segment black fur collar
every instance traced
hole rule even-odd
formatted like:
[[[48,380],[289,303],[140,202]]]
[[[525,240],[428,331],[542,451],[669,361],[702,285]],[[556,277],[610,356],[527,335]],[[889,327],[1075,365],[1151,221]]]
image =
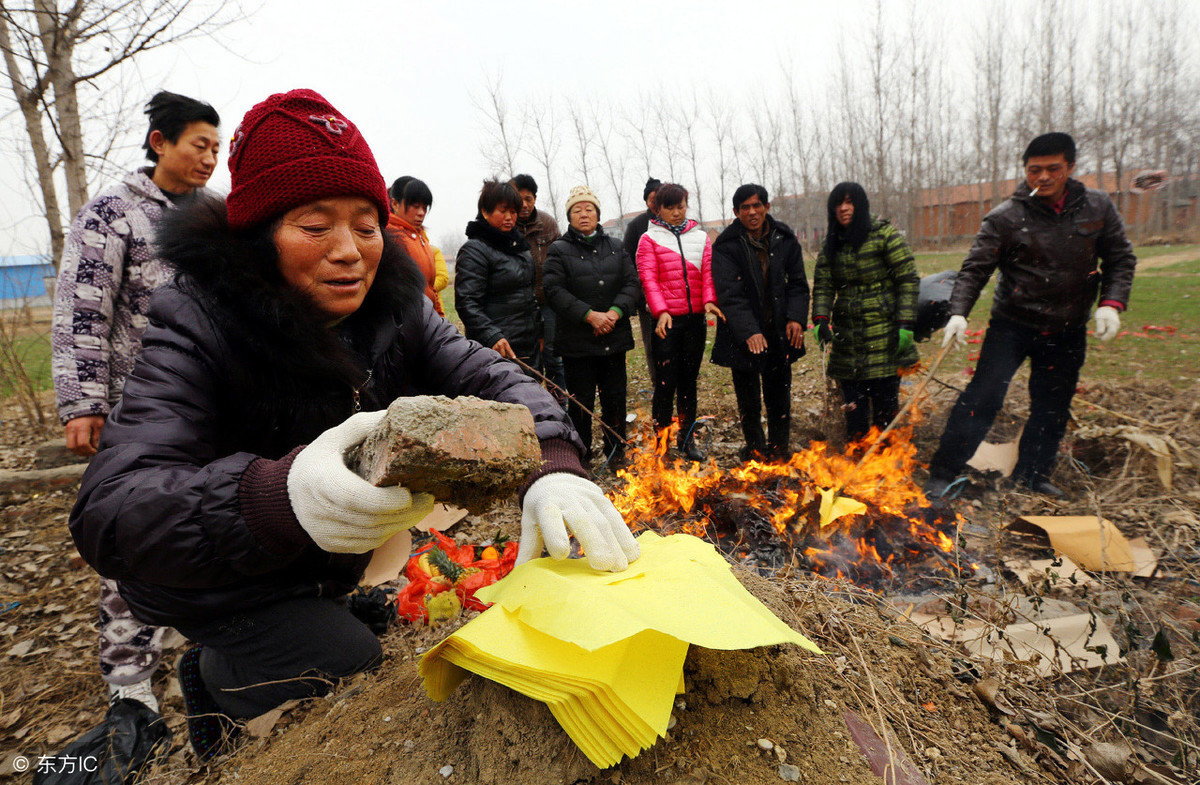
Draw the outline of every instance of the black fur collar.
[[[530,246],[524,235],[515,228],[508,232],[502,232],[489,224],[482,216],[478,216],[467,224],[465,232],[468,239],[479,239],[501,253],[517,255],[530,250]]]
[[[304,296],[287,288],[276,266],[277,257],[268,228],[241,233],[228,227],[223,199],[208,197],[165,213],[157,231],[157,247],[163,260],[176,271],[176,286],[198,300],[218,327],[232,354],[230,394],[237,398],[247,428],[272,430],[284,437],[281,444],[296,444],[295,435],[306,440],[348,415],[347,407],[354,390],[361,388],[382,354],[394,341],[405,319],[421,319],[425,277],[389,234],[384,232],[384,251],[375,280],[360,310],[331,329]]]

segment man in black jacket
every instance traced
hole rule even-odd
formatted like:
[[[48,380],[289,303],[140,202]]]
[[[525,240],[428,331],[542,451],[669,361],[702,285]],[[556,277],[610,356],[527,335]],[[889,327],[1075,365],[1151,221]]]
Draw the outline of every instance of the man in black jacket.
[[[744,184],[733,195],[734,220],[713,243],[712,275],[718,303],[725,320],[718,324],[711,362],[730,368],[746,443],[741,453],[743,461],[756,457],[788,457],[790,450],[791,363],[804,355],[804,338],[810,295],[799,242],[790,228],[770,216],[767,190],[759,184]],[[768,426],[764,437],[760,408],[765,401]]]
[[[931,464],[925,494],[933,499],[943,497],[987,433],[1003,401],[1011,378],[1026,358],[1030,358],[1030,415],[1025,425],[1012,478],[1016,484],[1050,496],[1063,495],[1048,479],[1069,415],[1069,408],[1086,354],[1086,324],[1093,304],[1097,303],[1095,336],[1104,341],[1116,336],[1131,289],[1136,260],[1118,212],[1106,192],[1088,189],[1072,178],[1076,154],[1074,140],[1066,133],[1049,133],[1036,137],[1024,152],[1025,180],[1011,197],[988,214],[959,273],[950,300],[950,316],[942,345],[964,338],[966,318],[995,268],[1000,270],[989,324],[975,374],[955,405]]]
[[[623,241],[624,249],[630,260],[636,263],[638,245],[642,236],[647,230],[651,219],[657,216],[657,209],[654,196],[661,185],[661,180],[652,177],[647,180],[644,188],[643,197],[647,208],[645,212],[632,219],[627,226]],[[646,359],[649,379],[653,389],[655,380],[655,365],[651,351],[655,322],[646,306],[643,298],[639,298],[638,314],[642,342]]]

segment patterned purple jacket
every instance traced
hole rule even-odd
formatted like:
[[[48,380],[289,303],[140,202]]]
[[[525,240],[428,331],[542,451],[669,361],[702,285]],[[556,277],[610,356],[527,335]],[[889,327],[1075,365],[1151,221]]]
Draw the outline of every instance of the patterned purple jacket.
[[[106,416],[120,398],[122,388],[140,348],[151,293],[172,276],[153,248],[153,231],[159,217],[172,203],[151,179],[152,168],[147,167],[129,173],[122,181],[85,205],[71,225],[57,279],[52,328],[52,367],[59,418],[64,424],[71,419],[92,415]]]

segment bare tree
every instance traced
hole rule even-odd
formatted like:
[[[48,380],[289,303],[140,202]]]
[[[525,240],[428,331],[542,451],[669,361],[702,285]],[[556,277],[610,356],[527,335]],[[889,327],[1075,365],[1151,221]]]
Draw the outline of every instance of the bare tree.
[[[690,104],[680,104],[679,125],[683,133],[684,141],[682,146],[686,152],[692,175],[692,193],[694,197],[690,203],[695,206],[697,221],[703,224],[703,207],[702,186],[700,174],[701,154],[698,146],[700,125],[697,117],[698,111],[696,96],[693,94]]]
[[[596,130],[595,135],[596,145],[599,149],[607,178],[617,198],[617,226],[619,230],[624,231],[626,168],[626,156],[614,138],[614,130],[610,120],[613,114],[610,107],[599,108],[594,105],[592,114]]]
[[[727,194],[729,185],[731,158],[732,154],[730,148],[733,142],[733,126],[731,110],[725,102],[721,100],[710,90],[706,102],[708,110],[707,118],[707,126],[715,145],[717,170],[717,187],[719,195],[719,214],[724,215],[728,205]]]
[[[21,112],[36,171],[43,210],[49,228],[52,255],[57,262],[61,257],[64,236],[62,207],[55,174],[61,167],[65,179],[67,210],[73,217],[89,199],[89,163],[103,162],[116,137],[102,134],[100,145],[88,148],[79,97],[80,85],[90,85],[102,94],[110,88],[109,82],[121,83],[112,76],[143,54],[161,46],[213,34],[243,16],[239,4],[207,4],[190,0],[74,0],[61,7],[53,0],[31,0],[30,4],[18,6],[7,0],[0,2],[0,39],[8,85]],[[128,116],[134,110],[124,103],[121,114]]]
[[[1002,124],[1007,106],[1004,73],[1009,9],[1003,0],[999,0],[984,18],[983,28],[976,30],[974,42],[974,135],[977,160],[980,164],[980,173],[984,181],[990,183],[990,207],[998,203],[1002,196],[1000,188],[1001,172]]]
[[[590,170],[589,155],[596,132],[591,120],[586,114],[585,109],[572,100],[568,100],[567,106],[573,132],[574,149],[577,173],[583,179],[583,183],[590,186]]]
[[[514,126],[503,91],[503,75],[499,74],[485,82],[485,94],[481,97],[473,99],[476,106],[488,123],[489,135],[481,150],[486,164],[490,167],[494,176],[504,180],[516,174],[514,161],[519,151],[522,135],[519,129]]]
[[[457,230],[447,230],[439,236],[438,248],[442,251],[443,255],[447,262],[448,266],[452,269],[459,249],[464,242],[465,238],[462,232]]]
[[[623,113],[623,134],[626,139],[628,148],[637,155],[642,165],[645,176],[649,178],[654,176],[655,157],[658,147],[659,137],[654,133],[653,117],[649,107],[654,103],[650,96],[642,95],[638,100],[636,114],[629,112]]]
[[[528,135],[529,139],[528,150],[539,166],[544,177],[544,185],[556,222],[560,222],[559,205],[555,183],[555,164],[561,144],[558,134],[558,117],[555,103],[547,105],[531,102],[526,103],[525,124],[533,130]]]
[[[665,153],[668,178],[669,182],[679,182],[676,173],[676,166],[679,156],[680,147],[676,129],[677,122],[676,111],[671,102],[662,97],[654,103],[654,125],[655,131],[659,138],[663,140]]]

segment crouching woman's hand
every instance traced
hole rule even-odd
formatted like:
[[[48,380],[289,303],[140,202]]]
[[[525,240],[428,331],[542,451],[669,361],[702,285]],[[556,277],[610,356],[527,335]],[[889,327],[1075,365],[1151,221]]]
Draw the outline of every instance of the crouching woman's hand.
[[[288,494],[294,514],[301,526],[321,549],[333,553],[365,553],[378,547],[394,535],[419,523],[433,509],[434,497],[424,493],[412,494],[405,487],[375,487],[349,469],[345,461],[346,453],[365,439],[387,413],[379,411],[355,414],[339,425],[327,430],[297,454],[287,476]]]
[[[605,571],[622,571],[640,556],[640,548],[620,514],[595,483],[578,476],[562,472],[554,472],[537,479],[526,491],[522,512],[522,529],[517,564],[539,557],[545,549],[553,559],[565,559],[570,555],[569,530],[577,539],[593,569]]]

